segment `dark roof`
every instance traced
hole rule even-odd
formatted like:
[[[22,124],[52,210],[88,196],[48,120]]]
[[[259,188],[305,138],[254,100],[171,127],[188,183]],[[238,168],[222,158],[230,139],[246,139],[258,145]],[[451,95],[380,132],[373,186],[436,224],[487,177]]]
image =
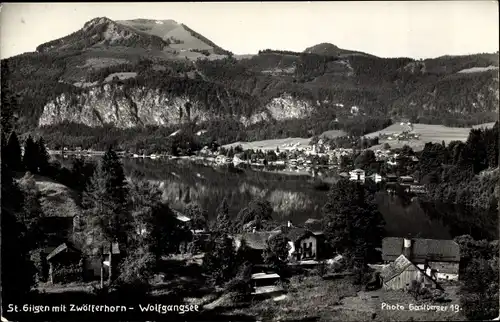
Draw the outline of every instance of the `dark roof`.
[[[272,228],[272,232],[280,232],[285,234],[290,230],[296,228],[298,228],[290,221],[288,221],[288,222],[277,225],[273,230]]]
[[[247,246],[253,249],[259,250],[263,250],[265,249],[267,245],[267,241],[272,237],[278,234],[280,232],[255,232],[251,233],[246,233],[239,235],[235,237],[241,240],[245,240]]]
[[[305,227],[306,228],[314,232],[320,232],[322,229],[322,221],[317,219],[313,219],[311,218],[307,220],[304,225]]]
[[[424,263],[427,259],[428,261],[447,262],[460,262],[460,249],[458,244],[452,240],[422,239],[416,238],[412,240],[412,256],[410,260],[415,263]],[[382,258],[386,261],[391,261],[396,259],[402,254],[403,250],[404,239],[399,237],[385,237],[382,242]]]
[[[302,238],[313,234],[311,231],[303,228],[292,228],[287,234],[287,238],[292,241],[295,242],[296,242]]]
[[[47,260],[51,260],[52,259],[59,254],[60,254],[66,251],[67,252],[81,253],[80,252],[80,251],[70,244],[68,243],[63,243],[57,247],[48,255],[47,256]]]

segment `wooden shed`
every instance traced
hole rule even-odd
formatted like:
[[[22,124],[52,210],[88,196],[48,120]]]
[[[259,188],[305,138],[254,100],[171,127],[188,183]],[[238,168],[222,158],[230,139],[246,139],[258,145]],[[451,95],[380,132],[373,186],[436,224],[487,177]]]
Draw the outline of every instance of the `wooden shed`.
[[[60,282],[61,279],[68,280],[80,280],[83,276],[83,266],[81,262],[83,260],[82,253],[78,249],[68,242],[61,244],[50,253],[46,259],[49,264],[49,274],[50,282],[53,283]]]
[[[382,269],[381,275],[383,282],[383,288],[394,290],[407,290],[411,285],[413,281],[417,281],[420,285],[420,287],[436,288],[441,289],[441,288],[434,278],[428,275],[416,265],[403,255],[400,255],[396,260]]]

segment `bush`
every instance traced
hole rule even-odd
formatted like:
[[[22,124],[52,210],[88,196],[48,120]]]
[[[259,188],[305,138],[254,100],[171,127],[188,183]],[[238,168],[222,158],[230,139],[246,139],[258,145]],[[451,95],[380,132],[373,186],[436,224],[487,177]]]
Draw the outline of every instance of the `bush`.
[[[43,250],[44,249],[39,248],[32,251],[30,256],[33,263],[36,269],[36,278],[37,282],[46,282],[48,277],[49,268],[48,264],[46,260],[46,256]]]
[[[203,246],[201,238],[200,238],[196,235],[194,235],[192,241],[188,243],[187,248],[188,253],[195,255],[201,253],[203,249]]]
[[[353,273],[353,278],[352,280],[354,285],[364,285],[369,282],[372,278],[373,272],[373,270],[368,267],[363,267],[355,266],[352,271]]]
[[[440,302],[444,301],[445,297],[445,293],[441,290],[437,289],[432,289],[427,287],[423,287],[417,280],[413,280],[411,283],[410,287],[408,289],[408,293],[413,296],[416,300],[430,300],[434,302]]]
[[[323,261],[321,261],[318,265],[314,271],[314,274],[318,276],[322,277],[328,273],[328,268],[327,264]]]
[[[235,300],[240,301],[244,301],[248,299],[252,292],[252,288],[249,280],[243,279],[239,277],[236,277],[226,283],[224,287],[224,291],[228,293],[234,293],[235,295]]]

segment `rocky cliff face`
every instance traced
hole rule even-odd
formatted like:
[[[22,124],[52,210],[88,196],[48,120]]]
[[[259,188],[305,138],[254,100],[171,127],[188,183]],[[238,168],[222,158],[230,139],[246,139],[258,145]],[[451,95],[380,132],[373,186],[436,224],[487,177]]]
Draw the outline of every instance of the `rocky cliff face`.
[[[173,95],[158,89],[142,87],[128,87],[116,84],[104,84],[106,85],[93,87],[79,94],[70,94],[66,93],[59,96],[45,105],[38,126],[53,125],[66,121],[84,124],[88,126],[101,126],[108,123],[121,128],[128,128],[136,126],[152,125],[163,126],[173,126],[189,121],[204,122],[224,116],[230,116],[238,118],[242,124],[249,125],[268,120],[281,120],[306,117],[313,111],[310,102],[296,99],[289,94],[285,94],[273,99],[263,107],[261,111],[255,113],[250,116],[232,115],[224,115],[207,109],[205,103],[185,95]],[[220,101],[221,105],[228,103]]]

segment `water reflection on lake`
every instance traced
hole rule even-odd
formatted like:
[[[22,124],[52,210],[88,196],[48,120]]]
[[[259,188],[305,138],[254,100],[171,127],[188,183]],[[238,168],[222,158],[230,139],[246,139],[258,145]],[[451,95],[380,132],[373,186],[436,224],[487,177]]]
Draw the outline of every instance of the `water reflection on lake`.
[[[225,196],[229,201],[231,215],[234,216],[254,198],[259,196],[269,200],[274,210],[274,215],[277,220],[290,220],[299,225],[309,218],[321,218],[321,209],[325,203],[328,192],[321,189],[320,180],[335,182],[336,178],[334,174],[324,171],[324,176],[314,178],[310,175],[297,173],[290,174],[283,171],[283,167],[262,167],[258,169],[248,166],[214,166],[184,159],[165,160],[137,159],[124,158],[123,161],[125,172],[127,176],[136,171],[143,174],[147,179],[163,183],[164,196],[174,208],[182,211],[187,202],[195,202],[208,211],[210,218],[214,219],[216,209]],[[464,210],[451,205],[429,205],[416,200],[407,204],[397,197],[380,193],[376,196],[379,208],[386,222],[386,231],[389,236],[401,236],[409,234],[415,237],[428,238],[447,239],[464,234],[470,234],[477,238],[498,238],[497,226],[498,214]],[[70,159],[58,159],[63,163],[69,164]]]

